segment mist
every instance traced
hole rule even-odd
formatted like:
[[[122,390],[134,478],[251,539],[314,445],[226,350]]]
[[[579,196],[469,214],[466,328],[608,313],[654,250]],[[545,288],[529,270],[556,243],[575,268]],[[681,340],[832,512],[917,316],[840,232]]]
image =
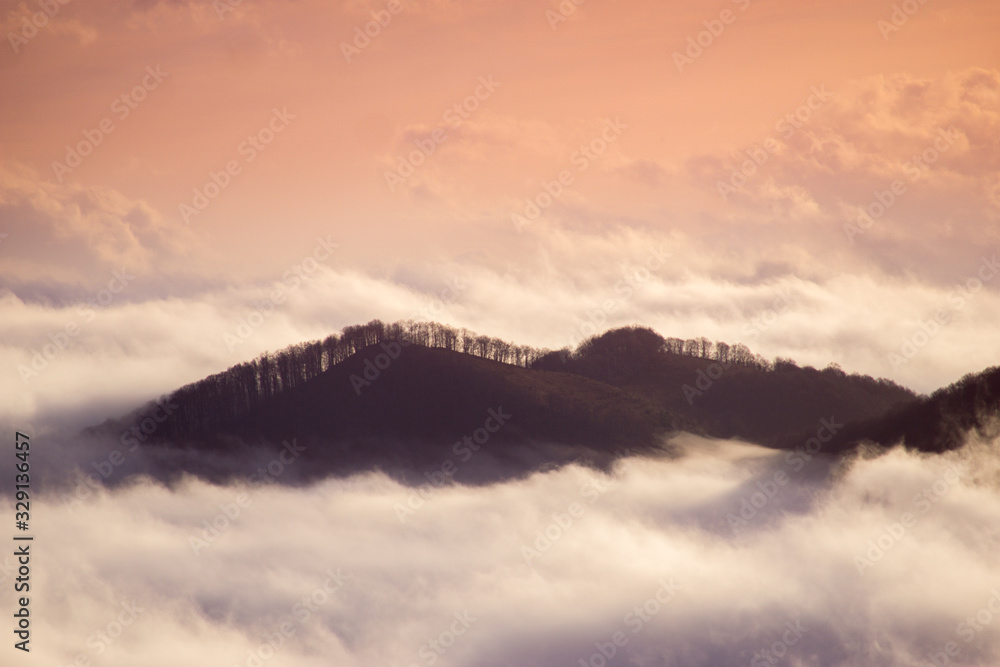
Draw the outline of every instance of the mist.
[[[780,453],[746,443],[681,435],[669,443],[671,455],[623,458],[607,471],[573,464],[486,486],[446,485],[421,489],[377,471],[294,485],[296,461],[274,479],[214,484],[187,474],[167,485],[147,475],[123,475],[117,486],[91,485],[83,495],[71,481],[48,485],[33,507],[32,651],[37,661],[55,665],[430,665],[523,666],[634,665],[996,665],[1000,640],[993,618],[1000,605],[998,442],[971,442],[949,455],[919,455],[900,448],[841,459],[805,449]],[[4,556],[0,579],[16,576],[14,557]]]

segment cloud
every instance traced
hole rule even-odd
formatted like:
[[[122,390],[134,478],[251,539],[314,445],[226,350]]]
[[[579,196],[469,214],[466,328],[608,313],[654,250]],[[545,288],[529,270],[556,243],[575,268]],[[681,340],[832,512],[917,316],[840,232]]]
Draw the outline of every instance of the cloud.
[[[37,173],[15,163],[0,165],[0,216],[4,221],[4,251],[0,256],[0,268],[8,275],[18,276],[16,282],[9,279],[0,281],[0,287],[22,287],[28,285],[62,284],[70,289],[97,287],[109,281],[112,271],[123,268],[144,275],[153,272],[154,265],[160,271],[178,270],[185,248],[192,244],[193,236],[190,232],[165,223],[159,213],[142,200],[131,199],[111,188],[87,187],[68,183],[60,184],[42,180]]]
[[[317,242],[302,247],[301,255],[283,270],[248,281],[162,282],[138,272],[123,290],[109,271],[102,285],[74,291],[55,285],[52,300],[21,297],[15,292],[0,296],[0,363],[11,379],[0,393],[1,415],[80,428],[126,412],[138,404],[268,351],[324,337],[350,324],[411,319],[434,320],[539,348],[561,349],[609,328],[632,325],[649,326],[665,336],[741,342],[768,358],[787,357],[821,368],[834,361],[847,370],[891,379],[926,393],[995,363],[1000,345],[990,333],[1000,326],[996,279],[982,280],[996,264],[995,253],[970,255],[954,283],[939,286],[833,272],[800,253],[791,260],[809,268],[798,275],[776,257],[766,265],[676,229],[671,235],[616,226],[601,233],[575,232],[558,227],[531,226],[523,234],[530,248],[514,260],[490,247],[416,264],[402,261],[382,276],[339,266],[351,248],[339,247],[322,263],[313,258]]]
[[[19,3],[16,9],[10,9],[0,24],[0,31],[16,54],[20,53],[30,41],[40,33],[49,32],[53,34],[63,34],[75,37],[78,44],[85,47],[93,43],[97,39],[98,33],[94,27],[75,18],[67,17],[64,11],[63,2],[56,5],[37,5],[33,7],[27,3]]]
[[[452,487],[434,490],[402,524],[395,509],[414,493],[377,473],[303,486],[213,486],[191,479],[169,489],[142,479],[68,505],[55,488],[39,499],[37,571],[60,573],[39,580],[32,599],[38,653],[48,662],[67,665],[81,653],[106,665],[245,664],[255,654],[275,665],[343,664],[552,665],[602,664],[601,652],[624,664],[769,665],[763,650],[791,665],[924,665],[952,641],[960,650],[951,665],[994,665],[1000,646],[995,613],[989,610],[1000,575],[990,556],[998,547],[992,527],[999,518],[996,443],[975,443],[947,456],[927,457],[895,450],[886,455],[839,463],[820,454],[809,461],[749,445],[683,436],[679,459],[628,459],[610,475],[573,466],[486,488]]]
[[[905,274],[940,285],[954,279],[969,256],[998,242],[995,222],[1000,218],[994,190],[999,179],[1000,71],[973,67],[930,79],[899,73],[849,81],[842,89],[826,91],[827,100],[799,107],[777,122],[771,134],[730,155],[704,154],[688,161],[689,178],[706,191],[714,191],[722,205],[709,214],[720,233],[732,233],[734,226],[752,225],[757,232],[753,253],[760,255],[765,246],[778,246],[778,254],[787,254],[780,241],[786,239],[807,251],[814,261],[892,275]]]

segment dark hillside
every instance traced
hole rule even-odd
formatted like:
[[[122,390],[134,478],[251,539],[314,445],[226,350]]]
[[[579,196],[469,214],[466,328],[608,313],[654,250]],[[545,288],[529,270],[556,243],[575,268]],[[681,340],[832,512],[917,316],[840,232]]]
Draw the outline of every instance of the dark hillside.
[[[957,382],[936,391],[931,395],[893,409],[885,415],[849,425],[831,444],[834,449],[843,449],[852,446],[859,441],[868,441],[884,446],[892,446],[901,442],[910,448],[928,452],[943,452],[960,447],[969,434],[992,439],[1000,435],[997,418],[1000,411],[1000,367],[992,367],[977,374],[969,374]]]
[[[586,341],[577,352],[569,356],[549,355],[534,363],[535,368],[558,368],[606,382],[635,395],[640,395],[681,416],[685,422],[697,424],[704,433],[719,437],[738,437],[771,445],[792,434],[811,428],[815,430],[820,419],[833,417],[842,422],[852,422],[881,416],[891,409],[906,405],[917,398],[914,393],[888,380],[846,374],[833,366],[822,371],[809,367],[800,368],[789,360],[767,361],[740,345],[664,338],[647,328],[621,328]]]
[[[140,438],[142,443],[183,449],[196,459],[203,449],[222,455],[257,445],[268,447],[294,437],[311,444],[308,459],[318,475],[376,468],[417,471],[455,457],[463,443],[476,434],[489,441],[489,455],[479,456],[480,466],[505,468],[503,474],[517,474],[548,463],[579,459],[608,461],[621,451],[659,447],[668,434],[682,430],[717,437],[734,437],[783,448],[799,447],[825,419],[846,425],[827,450],[845,450],[863,439],[887,445],[904,440],[908,446],[938,452],[953,446],[968,429],[991,434],[1000,395],[1000,369],[991,369],[923,398],[887,380],[845,373],[835,366],[820,370],[781,359],[769,362],[742,345],[665,338],[648,328],[626,327],[587,340],[574,351],[548,352],[434,324],[405,322],[387,325],[374,321],[330,337],[263,356],[182,388],[167,397],[173,413]],[[89,433],[116,436],[149,418],[157,409],[151,404],[119,420],[110,420]]]

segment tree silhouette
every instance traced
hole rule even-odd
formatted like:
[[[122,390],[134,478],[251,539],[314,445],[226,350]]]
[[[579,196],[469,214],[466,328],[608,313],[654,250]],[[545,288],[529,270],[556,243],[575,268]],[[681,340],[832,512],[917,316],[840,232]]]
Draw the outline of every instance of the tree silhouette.
[[[385,324],[377,319],[364,324],[347,326],[338,334],[332,334],[323,339],[292,345],[278,352],[266,352],[254,359],[180,388],[169,397],[171,401],[184,407],[161,429],[164,435],[180,436],[210,432],[245,418],[264,404],[328,372],[368,348],[392,341],[447,350],[524,368],[574,373],[616,384],[630,377],[648,377],[662,372],[657,370],[683,367],[700,359],[763,373],[815,373],[825,378],[893,396],[901,389],[892,382],[854,375],[848,377],[836,366],[820,372],[810,368],[800,369],[791,359],[777,358],[773,364],[742,344],[713,343],[704,337],[695,339],[665,338],[651,329],[642,327],[624,327],[585,339],[573,350],[553,351],[522,345],[438,323],[410,320]],[[721,390],[716,390],[717,399],[726,394]]]

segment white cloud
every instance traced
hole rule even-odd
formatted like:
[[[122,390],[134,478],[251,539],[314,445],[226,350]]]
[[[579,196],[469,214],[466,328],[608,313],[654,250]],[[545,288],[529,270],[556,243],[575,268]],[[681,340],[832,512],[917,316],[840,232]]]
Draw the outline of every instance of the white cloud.
[[[992,526],[1000,519],[995,444],[974,446],[943,457],[922,457],[897,450],[881,458],[797,470],[783,454],[733,442],[713,442],[685,436],[680,459],[632,460],[609,476],[576,466],[486,488],[455,487],[435,490],[418,513],[401,524],[393,507],[413,492],[375,473],[298,488],[213,487],[190,479],[170,489],[144,481],[90,496],[71,510],[54,490],[39,500],[36,572],[57,573],[39,579],[32,599],[38,656],[54,664],[68,664],[80,653],[96,658],[94,633],[110,626],[132,600],[143,610],[100,657],[102,665],[243,664],[285,620],[294,628],[266,665],[432,664],[451,665],[577,665],[622,631],[627,643],[618,648],[620,664],[746,665],[763,649],[788,650],[782,665],[922,665],[953,640],[961,651],[954,665],[994,665],[1000,644],[996,615],[977,632],[960,632],[963,621],[987,606],[1000,573],[990,556],[998,547]],[[735,533],[728,517],[739,514],[743,498],[761,506]],[[653,602],[663,583],[680,586],[670,602]],[[196,555],[189,542],[194,534],[210,540]],[[212,520],[224,527],[218,536],[199,532]],[[778,470],[787,474],[785,483],[766,488]],[[328,580],[338,570],[350,577],[337,587]],[[295,606],[315,594],[310,614]],[[799,626],[801,638],[785,633],[789,623]],[[454,619],[467,611],[466,628]],[[529,564],[524,547],[537,550]],[[247,493],[238,515],[232,507]],[[646,621],[634,607],[646,606]]]
[[[139,276],[117,295],[94,290],[86,299],[62,306],[30,302],[9,293],[0,298],[0,364],[9,380],[0,391],[4,416],[45,421],[73,413],[72,423],[82,427],[121,413],[149,399],[263,353],[337,332],[343,327],[377,318],[387,322],[410,318],[435,320],[525,344],[558,349],[613,326],[647,325],[667,336],[741,342],[768,358],[783,356],[821,368],[834,361],[849,371],[890,378],[921,391],[930,391],[993,364],[1000,353],[1000,343],[988,334],[1000,325],[1000,307],[993,280],[974,293],[951,285],[941,286],[860,275],[835,275],[818,266],[809,278],[776,267],[773,274],[755,275],[745,262],[727,263],[693,238],[625,230],[572,237],[560,229],[530,231],[533,250],[514,263],[493,252],[471,253],[413,271],[406,264],[393,276],[377,277],[338,267],[339,256],[320,263],[302,280],[290,269],[268,280],[206,289],[187,297],[146,296],[146,277]],[[982,254],[970,256],[961,282],[978,275]],[[22,378],[34,358],[39,375]],[[63,336],[69,325],[77,325],[77,335]],[[38,362],[35,353],[47,354],[53,358]],[[947,324],[932,323],[943,312]],[[270,298],[277,290],[280,304]]]

